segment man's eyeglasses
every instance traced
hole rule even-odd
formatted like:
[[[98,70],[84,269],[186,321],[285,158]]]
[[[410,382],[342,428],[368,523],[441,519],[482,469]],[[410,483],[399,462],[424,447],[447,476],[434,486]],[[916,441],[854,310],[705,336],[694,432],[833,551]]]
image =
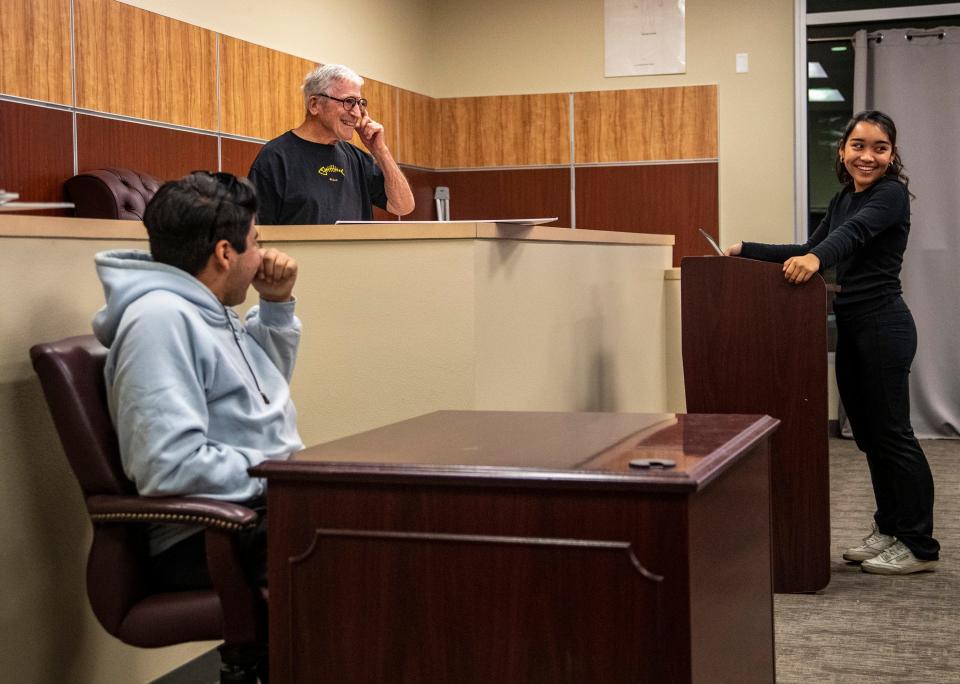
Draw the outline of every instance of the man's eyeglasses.
[[[341,103],[346,111],[352,111],[355,106],[359,105],[361,110],[366,109],[368,102],[366,98],[357,98],[353,97],[341,98],[334,97],[323,93],[317,93],[316,97],[322,97],[336,101]]]

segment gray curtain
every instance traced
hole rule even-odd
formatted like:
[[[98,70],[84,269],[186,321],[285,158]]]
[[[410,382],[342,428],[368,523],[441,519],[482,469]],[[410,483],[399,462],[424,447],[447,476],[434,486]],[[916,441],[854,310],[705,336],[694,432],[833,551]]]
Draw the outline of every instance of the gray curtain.
[[[895,29],[882,31],[882,40],[857,41],[855,74],[860,78],[854,89],[864,94],[864,108],[878,109],[891,115],[898,127],[898,144],[913,194],[911,231],[902,274],[905,298],[913,313],[918,326],[919,344],[911,375],[912,422],[918,438],[960,438],[960,26],[937,29]]]

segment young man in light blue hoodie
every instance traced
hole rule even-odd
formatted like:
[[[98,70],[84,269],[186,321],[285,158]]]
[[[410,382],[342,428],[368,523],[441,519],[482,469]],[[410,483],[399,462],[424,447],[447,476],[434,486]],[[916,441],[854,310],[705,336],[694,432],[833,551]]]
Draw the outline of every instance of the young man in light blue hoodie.
[[[97,271],[104,288],[106,304],[93,318],[94,333],[109,350],[105,371],[109,409],[117,431],[124,470],[142,496],[197,496],[243,503],[263,511],[259,524],[243,541],[241,552],[250,576],[266,582],[264,482],[250,477],[246,469],[268,459],[285,459],[302,447],[288,383],[292,375],[302,324],[294,315],[293,289],[297,276],[297,262],[279,250],[259,248],[254,218],[258,203],[250,181],[222,173],[197,172],[162,186],[147,207],[144,218],[151,251],[123,250],[103,252],[96,256]],[[201,529],[156,525],[150,531],[150,551],[157,583],[179,590],[210,585]],[[243,303],[250,285],[260,294],[260,305],[252,307],[243,321],[230,307]]]

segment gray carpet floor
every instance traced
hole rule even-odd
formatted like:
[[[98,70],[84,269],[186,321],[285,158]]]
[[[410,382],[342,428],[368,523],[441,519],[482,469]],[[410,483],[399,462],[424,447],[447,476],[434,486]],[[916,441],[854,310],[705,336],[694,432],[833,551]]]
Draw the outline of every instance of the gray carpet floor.
[[[960,440],[925,440],[921,442],[933,472],[936,490],[934,534],[941,544],[941,562],[937,572],[895,577],[873,575],[861,572],[858,565],[844,562],[841,556],[844,549],[857,544],[870,530],[874,505],[866,461],[851,440],[830,439],[831,522],[831,581],[826,589],[811,595],[775,595],[775,617],[777,681],[786,683],[837,682],[960,683],[960,566],[956,550],[960,545]]]

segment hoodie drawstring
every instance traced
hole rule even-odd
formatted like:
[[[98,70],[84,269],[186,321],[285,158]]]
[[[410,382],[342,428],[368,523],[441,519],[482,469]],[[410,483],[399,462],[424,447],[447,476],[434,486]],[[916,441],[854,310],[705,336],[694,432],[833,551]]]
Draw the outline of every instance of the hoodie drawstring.
[[[226,306],[222,304],[226,318],[228,327],[231,331],[239,351],[253,379],[254,385],[265,403],[269,405],[270,401],[262,389],[251,365],[245,354],[236,330],[232,323],[231,319],[227,310]]]

